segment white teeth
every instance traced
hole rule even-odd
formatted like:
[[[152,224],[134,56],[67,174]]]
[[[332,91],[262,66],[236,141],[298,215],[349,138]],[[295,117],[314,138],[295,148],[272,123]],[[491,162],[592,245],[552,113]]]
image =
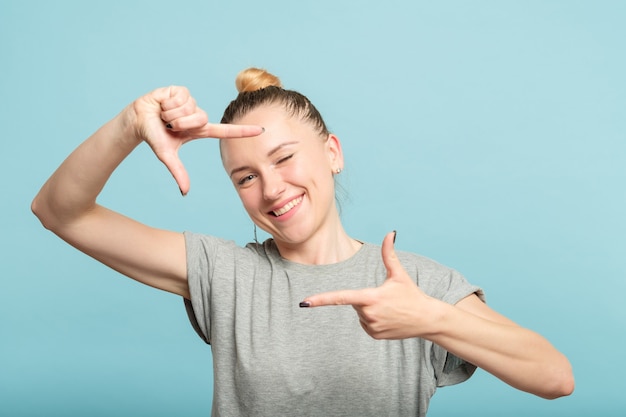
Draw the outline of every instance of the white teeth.
[[[301,196],[291,201],[281,208],[273,211],[273,214],[278,217],[283,215],[302,202],[303,197]]]

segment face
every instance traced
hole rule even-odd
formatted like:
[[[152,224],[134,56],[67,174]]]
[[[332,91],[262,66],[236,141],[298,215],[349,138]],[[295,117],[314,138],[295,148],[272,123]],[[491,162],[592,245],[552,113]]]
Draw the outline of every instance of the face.
[[[235,187],[248,214],[255,224],[272,235],[277,243],[288,244],[298,244],[330,232],[338,218],[334,197],[334,184],[333,173],[339,168],[344,168],[340,144],[336,136],[321,137],[309,124],[289,115],[278,105],[257,108],[233,123],[260,125],[266,129],[259,137],[221,140],[221,147],[223,164]]]

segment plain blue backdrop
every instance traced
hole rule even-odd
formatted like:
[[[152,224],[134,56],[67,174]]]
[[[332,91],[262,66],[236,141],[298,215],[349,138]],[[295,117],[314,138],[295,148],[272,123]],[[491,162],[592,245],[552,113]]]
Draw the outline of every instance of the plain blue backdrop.
[[[210,350],[192,331],[179,298],[144,287],[91,260],[43,229],[29,209],[30,201],[45,180],[72,149],[135,98],[161,85],[187,85],[216,122],[235,93],[234,76],[248,66],[264,67],[281,77],[285,85],[309,95],[343,143],[347,163],[340,179],[346,191],[342,204],[345,227],[357,238],[378,243],[389,230],[398,230],[397,248],[420,253],[460,270],[470,281],[484,287],[490,305],[512,319],[543,334],[571,359],[578,383],[573,396],[549,402],[515,390],[481,370],[469,382],[437,391],[428,416],[623,416],[626,409],[624,386],[626,339],[626,219],[626,3],[621,1],[361,1],[345,0],[283,1],[32,1],[4,0],[0,5],[0,77],[1,159],[0,416],[209,416],[213,382]],[[99,202],[156,227],[210,233],[245,243],[253,238],[252,226],[223,171],[214,140],[189,143],[181,153],[192,180],[191,193],[183,199],[169,174],[143,145],[120,166],[101,196]]]

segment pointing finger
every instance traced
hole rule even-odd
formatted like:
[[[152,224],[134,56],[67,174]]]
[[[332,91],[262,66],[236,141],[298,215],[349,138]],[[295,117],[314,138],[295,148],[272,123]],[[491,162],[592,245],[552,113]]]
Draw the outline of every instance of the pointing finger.
[[[239,138],[257,136],[263,133],[265,130],[262,126],[248,125],[222,124],[215,124],[207,123],[203,129],[203,137],[220,138]]]
[[[369,298],[367,293],[369,289],[365,289],[361,290],[342,290],[317,294],[306,298],[300,303],[300,307],[313,307],[337,305],[344,305],[361,306],[366,305]]]
[[[167,127],[173,131],[185,131],[195,138],[240,138],[257,136],[264,132],[264,127],[252,125],[216,124],[206,122],[209,119],[204,111],[198,110],[193,114],[173,120],[168,123]]]

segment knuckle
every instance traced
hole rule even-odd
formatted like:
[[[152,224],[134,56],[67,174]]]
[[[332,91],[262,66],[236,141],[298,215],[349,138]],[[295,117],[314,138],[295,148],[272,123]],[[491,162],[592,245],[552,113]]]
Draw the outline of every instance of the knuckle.
[[[380,291],[376,288],[368,288],[363,291],[363,295],[367,305],[373,305],[379,303],[381,300],[381,296]]]
[[[380,331],[382,327],[382,322],[379,315],[377,311],[370,309],[361,310],[359,314],[362,321],[366,323],[371,330],[376,331]]]
[[[167,108],[170,109],[180,107],[186,105],[187,102],[190,101],[191,96],[189,94],[188,90],[184,87],[172,87],[170,97],[167,101]]]
[[[180,107],[185,104],[186,100],[183,99],[185,98],[179,95],[173,96],[175,97],[170,98],[168,104],[170,108],[175,108]]]
[[[207,113],[205,111],[201,110],[200,113],[200,120],[203,125],[209,122],[209,118]]]
[[[171,96],[175,96],[181,94],[186,95],[184,94],[188,94],[188,89],[184,86],[175,85],[171,85],[169,88],[170,90],[170,94]]]
[[[347,300],[348,301],[345,295],[343,294],[342,294],[335,300],[335,304],[338,305],[343,305],[347,304]]]

